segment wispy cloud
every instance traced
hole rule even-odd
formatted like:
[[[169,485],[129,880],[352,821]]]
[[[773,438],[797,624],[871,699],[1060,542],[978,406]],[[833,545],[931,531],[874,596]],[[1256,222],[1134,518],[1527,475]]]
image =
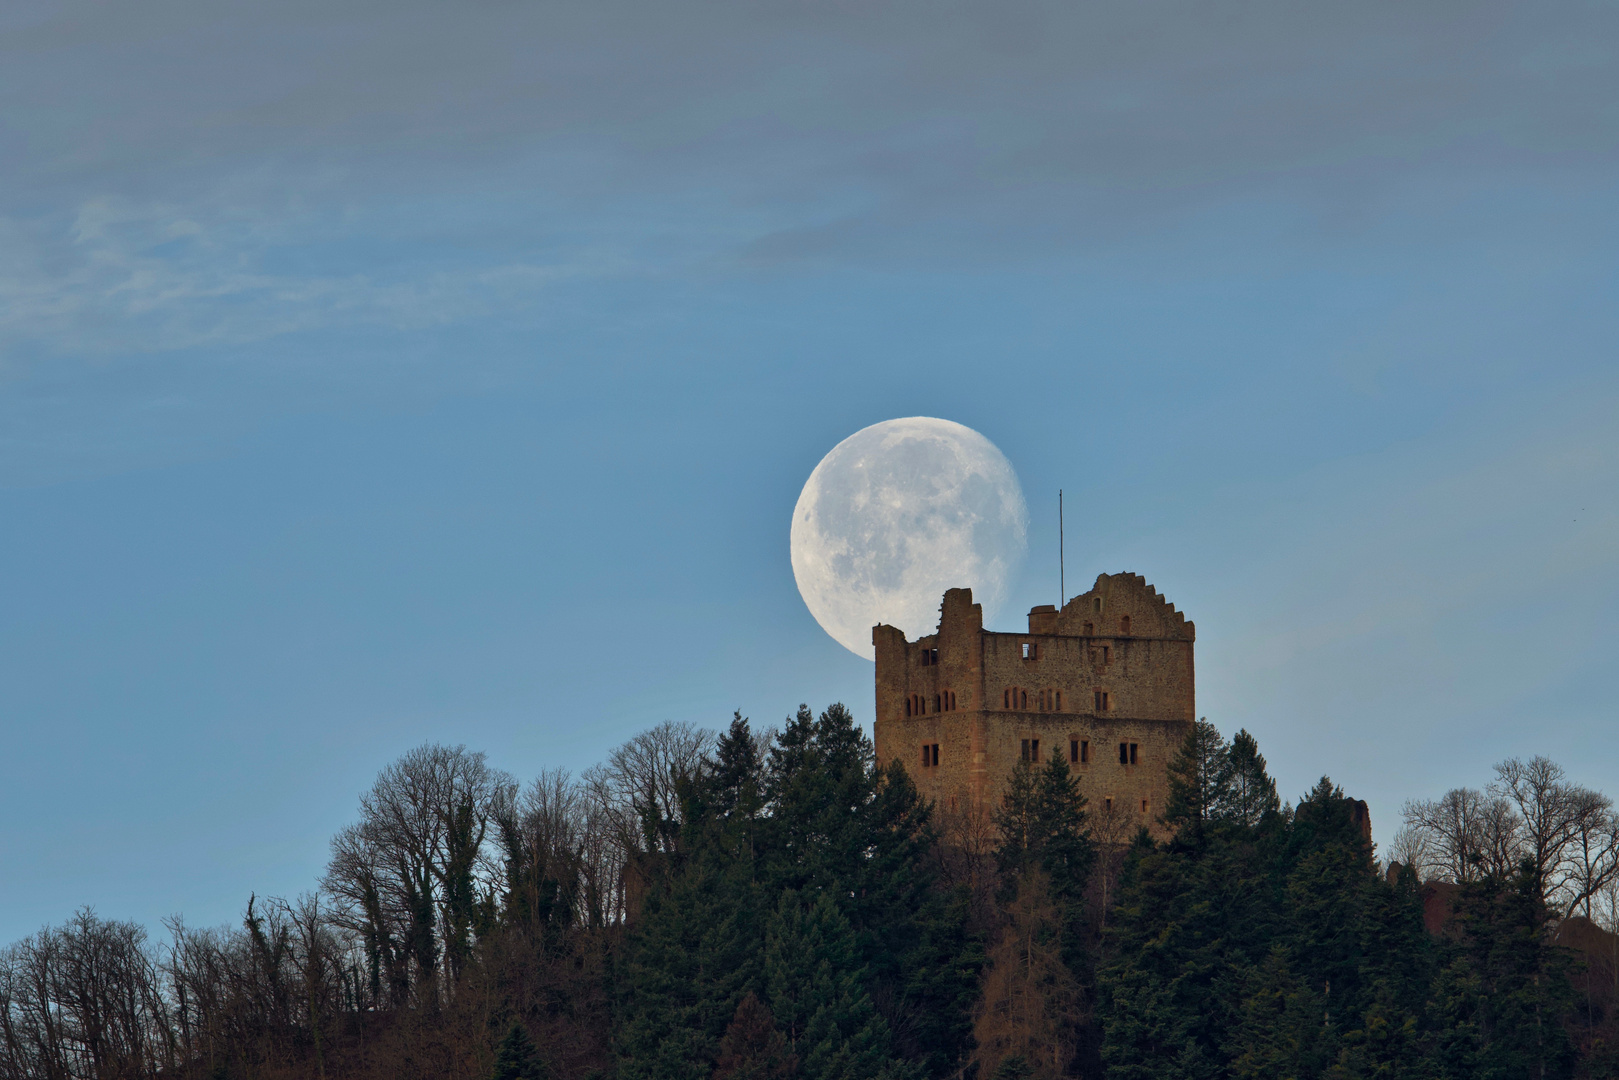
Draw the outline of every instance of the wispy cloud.
[[[337,325],[372,325],[401,331],[441,326],[529,303],[559,281],[622,269],[622,262],[603,252],[579,252],[552,262],[487,262],[448,269],[410,266],[335,273],[329,266],[355,260],[339,256],[307,260],[299,257],[332,242],[319,234],[322,221],[273,222],[111,197],[87,200],[67,219],[0,218],[0,345],[56,354],[130,354],[236,345]],[[316,263],[311,269],[294,269],[300,261]]]

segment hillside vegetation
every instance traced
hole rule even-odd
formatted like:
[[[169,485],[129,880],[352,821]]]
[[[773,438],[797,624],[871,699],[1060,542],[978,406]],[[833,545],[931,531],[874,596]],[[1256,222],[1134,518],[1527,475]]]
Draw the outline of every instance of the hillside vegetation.
[[[460,1078],[467,1080],[834,1080],[1059,1077],[1171,1080],[1215,1078],[1553,1078],[1619,1076],[1614,919],[1619,903],[1619,828],[1606,797],[1572,785],[1550,761],[1504,761],[1489,787],[1410,804],[1384,865],[1363,832],[1363,808],[1325,778],[1293,804],[1281,801],[1254,739],[1198,723],[1174,761],[1161,843],[1123,815],[1089,805],[1063,757],[1017,768],[992,815],[944,814],[921,799],[900,763],[881,770],[849,711],[837,704],[817,716],[804,707],[778,731],[756,732],[739,715],[722,734],[669,723],[635,738],[578,779],[553,771],[522,785],[463,747],[423,746],[384,769],[333,846],[325,879],[297,899],[250,897],[239,927],[194,928],[175,918],[156,941],[141,927],[84,911],[0,953],[0,1080]]]

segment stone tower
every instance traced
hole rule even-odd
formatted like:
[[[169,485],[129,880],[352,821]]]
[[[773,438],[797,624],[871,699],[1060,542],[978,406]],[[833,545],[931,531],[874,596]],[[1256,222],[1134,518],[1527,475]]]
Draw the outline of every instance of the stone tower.
[[[872,629],[876,655],[875,751],[881,764],[900,758],[924,795],[948,810],[994,807],[1004,781],[1019,760],[1047,759],[1055,748],[1067,758],[1093,808],[1111,807],[1135,815],[1154,832],[1167,794],[1167,766],[1195,719],[1193,648],[1196,628],[1137,574],[1099,575],[1093,588],[1057,609],[1050,604],[1031,609],[1027,634],[984,631],[981,607],[966,588],[945,592],[937,632],[909,643],[900,629],[881,624]]]

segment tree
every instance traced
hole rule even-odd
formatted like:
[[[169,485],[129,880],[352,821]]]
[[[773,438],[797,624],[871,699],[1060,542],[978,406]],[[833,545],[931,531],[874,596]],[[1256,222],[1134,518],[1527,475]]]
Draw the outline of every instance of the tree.
[[[1016,895],[1022,875],[1035,870],[1044,875],[1044,888],[1059,911],[1059,935],[1065,961],[1077,970],[1084,962],[1083,946],[1084,898],[1089,875],[1095,862],[1095,849],[1086,830],[1086,802],[1063,754],[1055,749],[1047,762],[1036,770],[1028,763],[1018,763],[1010,777],[1002,807],[995,817],[1003,838],[998,855],[1009,895]]]
[[[1429,1075],[1440,1077],[1518,1076],[1550,1080],[1570,1076],[1574,1053],[1565,1024],[1574,1002],[1563,956],[1545,941],[1547,909],[1539,897],[1533,861],[1525,859],[1518,873],[1506,878],[1491,874],[1463,884],[1456,901],[1454,939],[1428,1002],[1434,1029],[1427,1066]]]
[[[498,1047],[491,1080],[549,1080],[550,1073],[545,1067],[525,1027],[520,1023],[514,1023]]]
[[[1447,792],[1440,800],[1415,800],[1406,802],[1403,813],[1405,825],[1421,834],[1425,848],[1431,852],[1431,868],[1438,874],[1456,882],[1472,881],[1486,874],[1511,874],[1519,858],[1518,823],[1511,805],[1502,799],[1490,797],[1474,789],[1458,788]]]
[[[771,1009],[809,1080],[858,1080],[874,1076],[890,1063],[889,1028],[873,1007],[865,987],[866,971],[860,960],[856,934],[827,892],[816,890],[805,895],[785,890],[766,927],[764,973]]]
[[[1224,766],[1215,779],[1209,797],[1214,800],[1210,812],[1212,816],[1250,827],[1257,826],[1266,814],[1278,812],[1280,805],[1274,781],[1267,775],[1265,758],[1259,753],[1256,740],[1244,729],[1234,735],[1225,755]]]
[[[761,982],[759,900],[749,864],[739,862],[718,846],[700,840],[714,837],[705,820],[687,813],[681,843],[694,845],[651,884],[638,920],[627,938],[617,980],[621,1002],[616,1044],[620,1058],[619,1075],[626,1080],[706,1080],[716,1064],[720,1041],[742,997]],[[695,806],[689,798],[684,807],[690,812]]]
[[[1086,801],[1061,752],[1055,749],[1045,765],[1037,769],[1024,762],[1013,769],[1002,805],[995,819],[1003,837],[998,857],[1004,872],[1018,872],[1030,866],[1040,866],[1050,878],[1053,895],[1065,903],[1077,901],[1082,895],[1095,854],[1086,831]]]
[[[1558,879],[1552,888],[1564,912],[1572,914],[1583,905],[1587,918],[1594,918],[1594,901],[1619,875],[1619,816],[1610,811],[1606,797],[1591,793],[1595,798],[1589,800],[1579,817]]]
[[[1604,797],[1569,782],[1563,768],[1541,755],[1526,761],[1512,757],[1495,766],[1496,778],[1490,785],[1491,794],[1510,803],[1515,809],[1521,836],[1522,857],[1528,859],[1531,879],[1540,897],[1545,899],[1568,846],[1575,840],[1582,819],[1602,813],[1610,803]]]
[[[926,1075],[943,1076],[958,1066],[970,1035],[970,1009],[975,996],[982,948],[966,934],[967,897],[940,889],[931,810],[898,760],[878,769],[872,746],[843,704],[833,704],[817,717],[805,705],[788,721],[769,752],[764,788],[766,811],[759,824],[758,879],[766,895],[827,893],[853,931],[869,995],[887,1024],[897,1055],[918,1065]],[[810,1070],[810,1059],[801,1052],[802,1068]],[[779,1023],[787,1022],[772,1002]]]
[[[1161,822],[1177,830],[1189,828],[1195,833],[1214,815],[1216,809],[1228,801],[1229,769],[1229,749],[1217,729],[1204,718],[1194,723],[1168,767],[1168,796]]]
[[[798,1074],[798,1063],[769,1010],[751,991],[742,999],[721,1041],[713,1080],[785,1080]]]
[[[1063,913],[1053,898],[1050,879],[1037,864],[1018,874],[1015,899],[1007,909],[1007,923],[991,951],[974,1027],[979,1075],[998,1075],[1012,1063],[1021,1062],[1025,1071],[1010,1074],[1053,1079],[1065,1075],[1076,1050],[1080,1025],[1085,1020],[1081,988],[1063,959],[1065,931]]]
[[[485,885],[484,842],[498,792],[513,783],[507,775],[488,768],[484,754],[436,744],[423,744],[384,769],[360,801],[360,821],[339,833],[332,843],[332,856],[323,887],[342,904],[346,922],[372,942],[376,968],[389,965],[396,994],[404,992],[406,979],[433,986],[441,956],[447,960],[451,976],[459,975],[470,945],[476,893]],[[411,962],[409,974],[398,963],[407,956]]]

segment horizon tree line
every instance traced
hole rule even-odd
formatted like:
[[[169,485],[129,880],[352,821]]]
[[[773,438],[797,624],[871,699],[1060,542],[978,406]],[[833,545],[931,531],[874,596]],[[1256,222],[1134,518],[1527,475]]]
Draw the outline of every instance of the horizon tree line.
[[[250,897],[240,926],[196,929],[173,917],[159,943],[141,926],[82,911],[0,951],[0,1080],[187,1077],[743,1078],[1110,1077],[1486,1075],[1455,1070],[1531,1067],[1540,1075],[1619,1075],[1609,997],[1588,977],[1581,1033],[1567,959],[1552,943],[1560,921],[1576,915],[1619,930],[1619,825],[1608,797],[1575,784],[1547,758],[1502,761],[1489,785],[1407,804],[1385,866],[1353,824],[1352,801],[1326,779],[1295,803],[1282,802],[1253,736],[1196,722],[1172,764],[1161,842],[1125,813],[1090,806],[1061,755],[1013,770],[1000,806],[950,813],[921,800],[900,762],[882,769],[848,710],[837,704],[816,717],[806,706],[781,729],[756,733],[739,714],[724,732],[668,722],[632,738],[579,776],[547,769],[524,785],[463,746],[421,745],[382,769],[339,834],[319,887],[294,899]],[[1436,940],[1422,928],[1421,884],[1454,885],[1454,928]],[[1513,1025],[1533,1015],[1537,1042],[1517,1039]]]

